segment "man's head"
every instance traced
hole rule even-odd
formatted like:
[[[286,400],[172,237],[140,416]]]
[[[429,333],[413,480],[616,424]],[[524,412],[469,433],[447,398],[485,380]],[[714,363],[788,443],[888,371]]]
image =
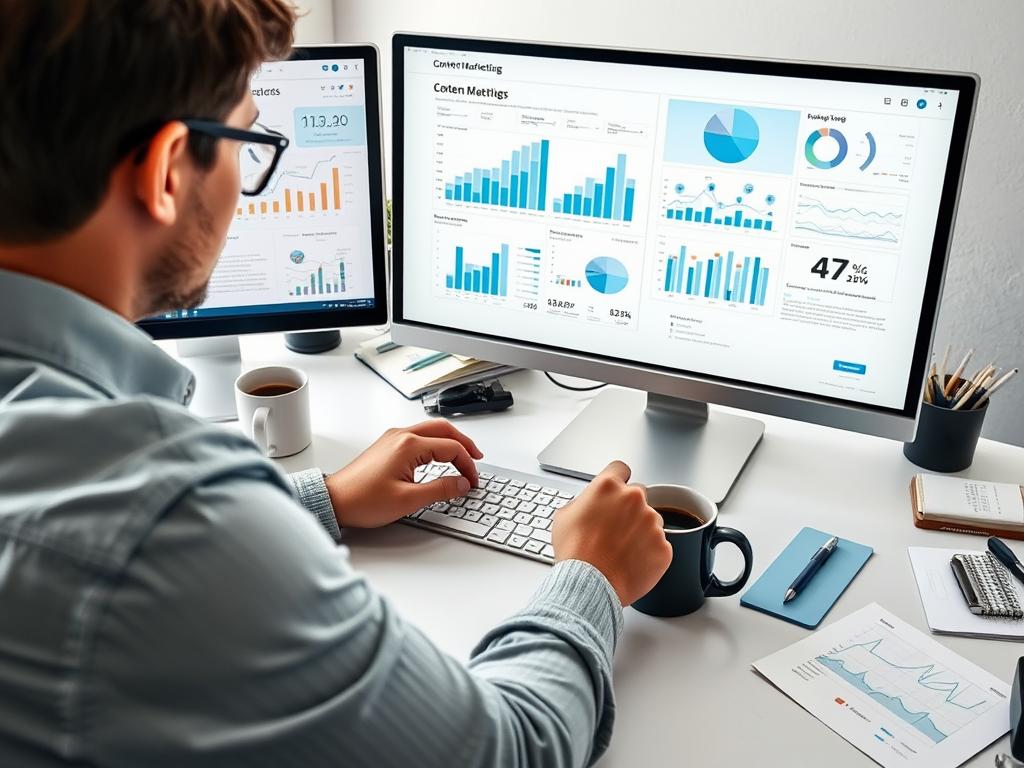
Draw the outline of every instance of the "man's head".
[[[65,242],[101,246],[121,222],[125,242],[112,244],[112,254],[130,238],[145,268],[133,286],[132,315],[185,306],[200,299],[229,225],[239,191],[238,143],[188,130],[179,120],[202,119],[248,129],[256,115],[249,88],[250,75],[264,61],[287,56],[292,39],[294,8],[284,0],[3,0],[0,4],[0,266],[15,264],[35,273],[25,255],[53,249]],[[51,277],[40,264],[41,276]]]

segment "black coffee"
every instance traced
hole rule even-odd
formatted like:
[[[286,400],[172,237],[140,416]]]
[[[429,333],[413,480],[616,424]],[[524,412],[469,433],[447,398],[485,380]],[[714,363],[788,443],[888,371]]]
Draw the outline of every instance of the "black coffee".
[[[269,397],[283,395],[296,391],[299,387],[290,384],[271,383],[258,386],[248,391],[248,394],[259,397]]]
[[[677,508],[662,507],[656,509],[662,517],[665,529],[669,529],[686,530],[698,528],[704,525],[705,521],[688,511]]]

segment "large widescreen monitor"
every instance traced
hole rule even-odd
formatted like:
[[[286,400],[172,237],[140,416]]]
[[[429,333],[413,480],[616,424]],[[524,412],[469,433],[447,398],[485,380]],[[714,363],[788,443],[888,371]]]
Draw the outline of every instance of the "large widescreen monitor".
[[[198,378],[194,408],[210,418],[229,417],[234,413],[232,382],[239,372],[237,334],[308,330],[383,324],[387,319],[386,288],[386,233],[378,53],[371,45],[327,45],[297,47],[288,61],[266,63],[252,77],[252,91],[259,113],[257,124],[285,136],[290,141],[265,189],[256,197],[241,196],[221,257],[212,275],[206,300],[200,307],[178,309],[139,324],[156,339],[228,338],[227,344],[195,345],[200,353],[188,361]],[[256,152],[242,164],[262,160]]]
[[[639,480],[686,482],[721,500],[763,434],[761,422],[706,407],[709,402],[904,440],[913,435],[927,367],[978,87],[975,75],[398,34],[394,38],[394,336],[399,341],[623,385],[601,394],[539,457],[542,467],[588,478],[612,458],[632,460]]]

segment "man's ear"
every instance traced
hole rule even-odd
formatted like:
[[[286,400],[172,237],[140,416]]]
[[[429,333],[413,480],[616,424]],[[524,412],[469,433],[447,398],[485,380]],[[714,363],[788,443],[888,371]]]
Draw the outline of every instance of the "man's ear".
[[[182,206],[183,184],[189,158],[187,145],[189,130],[181,121],[167,123],[151,140],[142,163],[138,163],[135,174],[135,192],[142,204],[156,222],[167,226],[173,225]]]

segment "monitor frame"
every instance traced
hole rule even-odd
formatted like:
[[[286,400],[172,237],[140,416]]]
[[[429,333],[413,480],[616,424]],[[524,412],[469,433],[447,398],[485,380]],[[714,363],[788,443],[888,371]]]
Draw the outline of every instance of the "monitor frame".
[[[392,333],[396,341],[493,360],[514,365],[602,381],[655,394],[752,411],[904,441],[914,436],[931,351],[980,83],[978,76],[970,73],[689,54],[658,51],[397,32],[393,37],[392,144],[393,195],[392,200]],[[404,274],[405,252],[404,213],[405,47],[553,58],[852,82],[862,82],[960,91],[956,110],[904,403],[900,408],[875,406],[718,376],[609,357],[408,319],[404,307]]]
[[[379,51],[374,44],[327,44],[294,46],[289,61],[361,59],[364,65],[368,162],[372,269],[374,292],[374,307],[346,309],[322,309],[290,312],[258,313],[223,316],[168,319],[151,317],[136,324],[156,340],[187,339],[381,325],[388,321],[386,210],[382,118],[382,101]]]

